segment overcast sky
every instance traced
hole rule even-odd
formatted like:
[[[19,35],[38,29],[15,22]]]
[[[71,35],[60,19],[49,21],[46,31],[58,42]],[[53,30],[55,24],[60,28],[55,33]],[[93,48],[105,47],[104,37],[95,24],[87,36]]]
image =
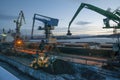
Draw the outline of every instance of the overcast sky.
[[[7,29],[12,28],[10,29],[15,29],[15,23],[13,23],[13,20],[16,19],[21,9],[22,10],[23,10],[25,16],[26,22],[26,24],[22,24],[24,25],[20,28],[23,29],[24,34],[30,34],[30,33],[32,26],[32,20],[34,13],[36,13],[47,16],[59,19],[59,23],[58,25],[53,32],[56,35],[66,35],[67,31],[67,28],[69,23],[76,11],[80,5],[82,3],[86,3],[91,4],[98,7],[103,9],[106,10],[109,8],[111,8],[111,11],[115,10],[116,8],[120,7],[120,0],[0,0],[0,26],[1,30],[3,28]],[[80,34],[90,34],[96,35],[103,34],[112,33],[112,30],[110,30],[102,29],[103,25],[103,20],[105,17],[93,11],[89,10],[85,8],[78,14],[78,15],[73,22],[71,26],[71,33],[72,31],[73,35]],[[38,34],[42,31],[37,31],[37,25],[35,30],[37,35]]]

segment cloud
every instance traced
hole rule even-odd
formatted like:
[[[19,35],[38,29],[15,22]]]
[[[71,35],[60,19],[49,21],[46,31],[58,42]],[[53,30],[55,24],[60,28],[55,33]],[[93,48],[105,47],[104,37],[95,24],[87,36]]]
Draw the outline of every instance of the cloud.
[[[83,21],[78,21],[77,23],[76,21],[76,25],[84,25],[91,24],[91,22]]]
[[[16,17],[18,16],[8,15],[4,14],[0,14],[0,20],[10,20],[18,18]]]

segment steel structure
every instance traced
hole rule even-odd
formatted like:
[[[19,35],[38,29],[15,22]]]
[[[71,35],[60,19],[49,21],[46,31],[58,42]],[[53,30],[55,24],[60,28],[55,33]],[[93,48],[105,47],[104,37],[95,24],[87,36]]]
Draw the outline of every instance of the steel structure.
[[[72,23],[82,9],[85,8],[89,9],[98,13],[106,17],[107,18],[103,19],[103,21],[105,25],[104,29],[105,28],[117,28],[115,29],[120,28],[120,10],[118,9],[117,9],[113,12],[112,12],[105,10],[102,9],[92,5],[91,4],[81,3],[80,7],[78,8],[75,14],[69,23],[68,27],[68,31],[67,35],[72,35],[72,33],[70,31],[70,27]],[[110,20],[115,21],[113,22],[117,23],[117,26],[110,26],[109,22]]]
[[[20,36],[20,29],[22,25],[22,24],[24,20],[24,24],[25,22],[26,24],[24,15],[23,11],[20,11],[19,15],[16,21],[15,19],[14,21],[16,24],[16,36]]]
[[[53,18],[45,16],[38,14],[34,14],[32,27],[31,38],[33,38],[34,27],[35,21],[36,20],[40,21],[44,23],[44,27],[43,28],[39,26],[38,30],[45,30],[46,38],[47,40],[49,38],[51,33],[50,30],[54,29],[55,28],[53,27],[58,25],[58,19]]]
[[[20,36],[20,29],[23,23],[24,20],[24,24],[25,22],[26,24],[24,15],[23,11],[20,11],[19,15],[16,21],[15,19],[14,21],[16,24],[16,32],[14,40],[14,48],[23,47],[24,42],[23,41],[21,37]]]
[[[95,6],[94,6],[90,4],[85,3],[81,3],[80,7],[78,9],[73,17],[69,23],[68,27],[68,31],[67,35],[72,35],[72,33],[70,31],[70,27],[72,23],[82,9],[85,8],[89,9],[98,13],[106,17],[104,20],[103,18],[103,20],[105,27],[102,28],[114,28],[114,33],[116,33],[116,29],[120,29],[120,12],[119,8],[117,9],[112,12],[108,11],[109,10],[104,10]],[[113,51],[115,51],[117,61],[120,63],[120,47],[119,34],[117,36],[118,41],[117,39],[117,44],[116,42],[114,47],[113,45]],[[117,24],[116,26],[111,26],[110,24],[110,20],[111,20]]]

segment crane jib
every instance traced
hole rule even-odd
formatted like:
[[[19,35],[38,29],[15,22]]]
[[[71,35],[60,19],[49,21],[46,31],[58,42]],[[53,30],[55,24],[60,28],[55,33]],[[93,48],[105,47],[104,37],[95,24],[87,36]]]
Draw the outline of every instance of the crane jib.
[[[75,14],[69,23],[68,29],[69,29],[72,23],[79,13],[84,7],[88,9],[92,10],[104,16],[105,16],[110,19],[114,21],[118,21],[120,24],[120,20],[119,16],[116,15],[111,12],[107,11],[92,5],[84,3],[83,2],[77,10]],[[120,14],[120,13],[119,12],[119,14]]]

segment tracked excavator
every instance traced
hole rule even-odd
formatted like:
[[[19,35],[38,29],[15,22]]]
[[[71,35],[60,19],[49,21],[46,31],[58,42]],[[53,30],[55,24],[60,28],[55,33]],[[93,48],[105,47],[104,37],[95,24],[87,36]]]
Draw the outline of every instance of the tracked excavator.
[[[107,18],[103,19],[103,24],[104,22],[105,27],[102,28],[108,28],[106,29],[112,28],[116,30],[116,29],[120,29],[120,12],[119,8],[113,11],[114,12],[107,11],[109,10],[104,10],[93,5],[85,3],[81,3],[80,7],[79,7],[74,15],[69,23],[68,28],[67,36],[68,35],[72,35],[72,33],[70,31],[70,27],[72,23],[75,19],[79,13],[83,8],[86,8],[96,12],[106,17]],[[119,34],[117,36],[117,41],[113,46],[113,51],[114,51],[116,56],[114,56],[116,57],[112,60],[115,61],[113,65],[118,66],[120,67],[120,47]],[[116,26],[111,26],[110,24],[110,20],[111,20],[117,24]],[[110,60],[109,60],[110,62],[112,61]],[[116,31],[115,32],[116,34]],[[111,63],[110,64],[111,66]]]

